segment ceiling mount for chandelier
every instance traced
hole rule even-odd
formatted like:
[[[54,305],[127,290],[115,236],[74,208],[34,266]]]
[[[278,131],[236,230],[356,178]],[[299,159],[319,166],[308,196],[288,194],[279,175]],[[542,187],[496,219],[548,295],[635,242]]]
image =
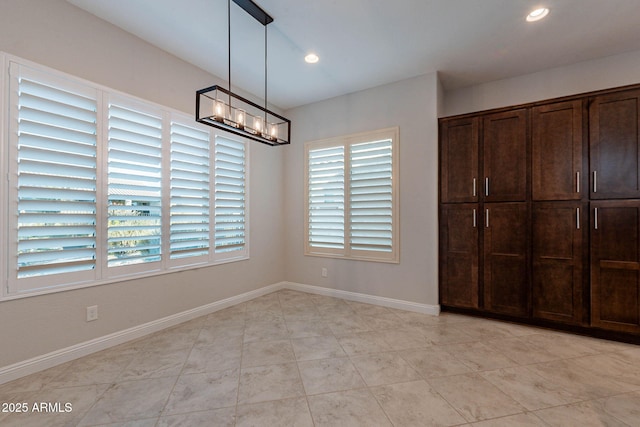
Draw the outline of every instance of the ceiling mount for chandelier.
[[[265,31],[264,40],[265,63],[264,80],[264,107],[236,94],[231,91],[231,33],[230,0],[228,0],[228,75],[229,89],[216,85],[196,91],[196,121],[211,126],[260,142],[273,146],[290,144],[290,131],[291,121],[280,115],[269,110],[267,106],[267,26],[274,19],[251,0],[232,0],[239,6],[264,26]]]

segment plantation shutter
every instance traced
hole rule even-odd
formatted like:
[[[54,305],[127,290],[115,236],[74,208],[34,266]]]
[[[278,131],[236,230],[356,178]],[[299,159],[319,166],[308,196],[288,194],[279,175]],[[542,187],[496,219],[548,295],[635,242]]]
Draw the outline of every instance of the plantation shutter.
[[[58,80],[46,74],[12,63],[10,68],[12,109],[10,114],[12,151],[17,158],[15,173],[17,197],[17,223],[11,234],[17,249],[16,264],[10,268],[15,272],[10,279],[9,293],[48,287],[64,283],[91,279],[96,263],[96,125],[97,108],[96,92],[90,88]],[[51,277],[65,273],[69,275]]]
[[[170,183],[170,259],[177,259],[190,258],[197,256],[207,255],[209,251],[209,239],[210,225],[209,215],[210,199],[209,195],[210,185],[210,176],[209,133],[177,122],[171,122]]]
[[[393,225],[392,172],[392,140],[387,140],[354,144],[350,148],[350,178],[349,183],[350,205],[350,246],[352,250],[367,251],[392,252],[393,240],[392,229]]]
[[[345,215],[345,151],[344,146],[333,147],[309,150],[308,157],[308,242],[311,247],[339,249],[344,249]]]
[[[223,256],[235,256],[238,251],[244,251],[246,247],[246,230],[245,226],[246,212],[246,149],[244,143],[216,135],[215,142],[215,186],[214,190],[215,196],[215,252]]]
[[[160,113],[145,111],[139,107],[131,108],[111,102],[108,108],[109,113],[108,122],[108,267],[114,267],[160,261],[161,255],[161,164],[162,140],[162,118]]]

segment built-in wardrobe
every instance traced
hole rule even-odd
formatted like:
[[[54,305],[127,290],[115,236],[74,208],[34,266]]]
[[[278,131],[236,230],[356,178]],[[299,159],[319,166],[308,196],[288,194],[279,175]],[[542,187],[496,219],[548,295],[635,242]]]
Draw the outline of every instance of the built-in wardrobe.
[[[640,85],[608,90],[500,109],[439,119],[440,161],[439,243],[440,249],[440,303],[443,309],[483,315],[632,341],[640,338]]]

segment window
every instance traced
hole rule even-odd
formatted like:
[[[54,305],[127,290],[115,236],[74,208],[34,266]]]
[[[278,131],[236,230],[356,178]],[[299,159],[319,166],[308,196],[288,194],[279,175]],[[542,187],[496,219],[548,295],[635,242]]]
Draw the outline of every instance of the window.
[[[361,134],[305,143],[305,237],[305,254],[386,262],[399,262],[398,235],[398,127]]]
[[[94,89],[40,73],[30,68],[12,63],[10,69],[12,78],[10,88],[10,157],[15,160],[11,163],[10,208],[14,213],[7,216],[16,220],[10,229],[9,257],[10,287],[19,291],[93,279],[96,265],[97,165],[96,160],[97,150],[96,146],[97,94]]]
[[[10,71],[4,104],[8,109],[8,143],[0,146],[0,173],[9,177],[8,187],[1,183],[6,210],[0,213],[1,227],[8,231],[8,244],[0,265],[6,265],[8,274],[2,278],[1,299],[91,285],[248,258],[248,149],[246,141],[220,134],[200,125],[191,117],[0,53],[0,61],[8,59]]]

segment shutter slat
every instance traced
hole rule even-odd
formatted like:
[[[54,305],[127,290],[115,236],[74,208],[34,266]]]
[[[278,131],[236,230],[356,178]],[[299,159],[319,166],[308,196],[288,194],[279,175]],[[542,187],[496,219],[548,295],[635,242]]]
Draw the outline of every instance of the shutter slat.
[[[210,160],[209,155],[210,133],[172,121],[171,126],[171,155],[170,224],[170,259],[187,259],[191,257],[209,254],[209,222],[208,218],[210,210],[209,189],[210,174],[209,169]]]

